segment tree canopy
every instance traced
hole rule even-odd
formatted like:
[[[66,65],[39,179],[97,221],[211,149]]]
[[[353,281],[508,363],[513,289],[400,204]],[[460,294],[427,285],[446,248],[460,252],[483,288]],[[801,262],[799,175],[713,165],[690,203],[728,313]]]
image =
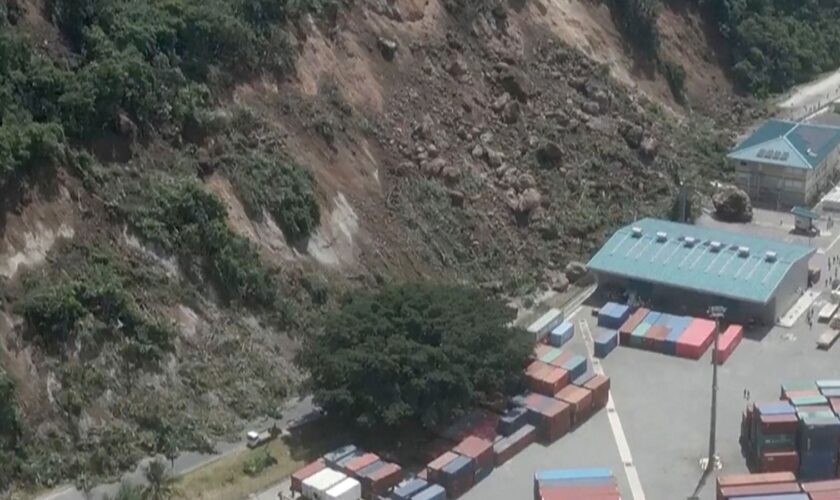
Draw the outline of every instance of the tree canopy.
[[[514,317],[514,312],[501,301],[488,298],[480,291],[463,287],[428,284],[391,285],[379,292],[352,296],[337,310],[326,319],[324,332],[311,338],[302,351],[299,361],[310,373],[316,401],[332,415],[351,420],[363,428],[393,428],[403,424],[414,423],[430,428],[445,422],[464,408],[515,389],[531,348],[527,335],[520,329],[506,326]]]

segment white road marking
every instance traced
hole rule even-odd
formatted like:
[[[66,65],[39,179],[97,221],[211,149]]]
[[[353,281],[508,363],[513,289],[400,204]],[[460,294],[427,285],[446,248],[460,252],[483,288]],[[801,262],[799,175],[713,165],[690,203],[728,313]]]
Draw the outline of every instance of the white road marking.
[[[825,250],[824,253],[830,252],[835,245],[836,245],[839,240],[840,242],[840,234],[838,234],[838,235],[832,242]]]
[[[633,500],[646,500],[646,499],[638,473],[635,467],[632,456],[612,395],[610,390],[606,408],[608,419],[630,489]],[[585,342],[587,346],[587,355],[595,373],[601,375],[605,374],[600,361],[593,356],[594,350],[594,343],[588,323],[584,320],[580,320],[579,325]]]

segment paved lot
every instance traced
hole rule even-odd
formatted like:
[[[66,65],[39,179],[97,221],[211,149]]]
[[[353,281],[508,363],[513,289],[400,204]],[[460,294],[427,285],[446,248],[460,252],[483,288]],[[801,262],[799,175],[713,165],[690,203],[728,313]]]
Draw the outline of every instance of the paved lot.
[[[632,454],[634,467],[640,478],[644,497],[631,491],[606,412],[602,411],[579,429],[550,446],[532,445],[465,495],[466,500],[502,500],[531,498],[533,472],[545,468],[607,466],[618,476],[622,497],[626,500],[681,500],[691,495],[701,475],[699,460],[707,454],[709,438],[711,376],[710,351],[698,362],[619,346],[601,365],[612,380],[612,397]],[[829,327],[817,322],[810,328],[803,314],[791,328],[775,327],[768,331],[750,331],[733,355],[719,371],[717,450],[723,464],[723,473],[741,473],[747,471],[738,441],[741,413],[745,407],[744,390],[749,390],[752,400],[777,400],[781,382],[800,379],[840,378],[840,344],[828,352],[816,350],[816,338]],[[758,210],[756,224],[727,226],[755,234],[807,243],[807,238],[788,234],[793,219],[789,215]],[[840,232],[838,225],[834,234],[816,238],[811,242],[824,250],[814,256],[813,265],[823,267],[823,276],[827,275],[827,257],[840,253],[840,245],[832,246]],[[594,331],[595,321],[588,306],[575,315],[576,335],[569,349],[581,353],[585,352],[581,321]],[[714,499],[714,477],[700,490],[700,500]],[[704,216],[699,224],[717,226],[724,225]]]

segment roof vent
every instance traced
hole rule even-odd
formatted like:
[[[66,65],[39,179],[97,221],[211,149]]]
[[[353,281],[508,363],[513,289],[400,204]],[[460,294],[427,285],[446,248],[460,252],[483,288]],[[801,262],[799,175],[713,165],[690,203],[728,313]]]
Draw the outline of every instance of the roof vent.
[[[686,236],[684,240],[685,246],[688,247],[692,247],[696,244],[697,240],[694,237]]]
[[[768,262],[776,262],[777,258],[777,253],[773,251],[767,251],[765,254],[765,260]]]
[[[750,255],[750,251],[749,247],[745,246],[739,246],[738,249],[738,256],[743,257],[747,257]]]
[[[643,233],[642,228],[638,226],[634,226],[632,229],[632,236],[635,238],[641,238]]]
[[[661,232],[657,232],[656,236],[656,240],[659,242],[665,242],[667,239],[667,233],[663,231],[659,231]]]
[[[711,241],[710,244],[710,248],[712,252],[720,252],[723,246],[721,242],[717,241]]]

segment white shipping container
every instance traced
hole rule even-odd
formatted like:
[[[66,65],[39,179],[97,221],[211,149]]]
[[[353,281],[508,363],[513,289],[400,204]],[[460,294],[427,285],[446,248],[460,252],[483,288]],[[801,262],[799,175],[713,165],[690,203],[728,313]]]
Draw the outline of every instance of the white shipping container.
[[[359,500],[362,494],[362,490],[360,482],[352,478],[348,478],[335,485],[325,492],[325,498],[329,500]]]
[[[540,340],[547,336],[549,332],[560,324],[563,320],[563,314],[561,310],[554,308],[552,308],[531,324],[527,329],[528,332],[534,336],[535,340]]]
[[[302,484],[302,495],[310,500],[326,500],[324,493],[333,486],[348,478],[344,473],[328,468],[326,468],[304,480]]]
[[[818,314],[818,320],[823,322],[827,322],[833,317],[837,310],[839,305],[836,303],[828,303],[822,307]]]

